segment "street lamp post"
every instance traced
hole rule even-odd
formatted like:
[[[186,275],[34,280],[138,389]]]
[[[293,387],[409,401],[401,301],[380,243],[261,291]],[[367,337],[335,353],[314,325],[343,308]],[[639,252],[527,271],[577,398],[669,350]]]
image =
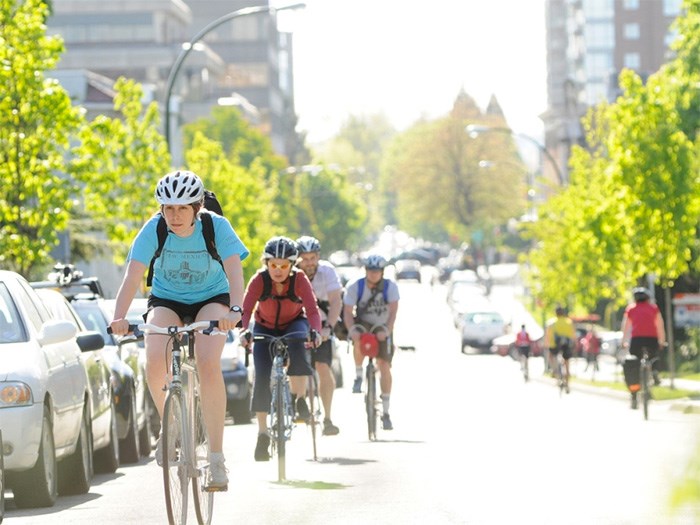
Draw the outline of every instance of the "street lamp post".
[[[198,42],[211,31],[228,21],[241,17],[261,13],[274,13],[279,11],[296,9],[305,7],[304,2],[281,7],[263,6],[255,6],[244,8],[228,13],[213,21],[196,34],[189,42],[183,46],[178,56],[172,66],[167,80],[166,93],[165,98],[164,121],[165,137],[169,152],[172,154],[170,121],[171,117],[171,102],[172,92],[177,76],[184,61]]]
[[[493,132],[505,133],[515,137],[524,139],[536,146],[539,150],[550,162],[556,174],[558,180],[561,186],[566,185],[566,182],[559,166],[549,151],[538,141],[529,135],[517,132],[507,127],[497,127],[469,124],[464,130],[473,138],[482,133]]]

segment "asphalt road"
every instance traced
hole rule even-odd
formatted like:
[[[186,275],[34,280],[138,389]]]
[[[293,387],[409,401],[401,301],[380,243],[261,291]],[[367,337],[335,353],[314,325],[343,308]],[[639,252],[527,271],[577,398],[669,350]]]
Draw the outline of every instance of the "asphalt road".
[[[254,463],[255,425],[226,426],[225,449],[231,482],[229,492],[216,495],[213,523],[273,524],[278,523],[331,525],[364,523],[441,524],[698,524],[700,509],[670,510],[668,498],[675,481],[681,477],[691,452],[700,439],[700,417],[681,413],[663,405],[653,406],[652,418],[647,422],[623,400],[575,391],[561,398],[557,389],[546,381],[523,382],[517,364],[509,358],[487,355],[464,355],[458,351],[459,336],[452,325],[440,287],[402,282],[397,343],[415,345],[416,351],[399,351],[394,362],[394,387],[391,410],[395,431],[381,431],[377,443],[367,440],[362,395],[352,394],[349,387],[336,390],[333,420],[342,429],[338,436],[319,438],[319,461],[313,461],[310,435],[305,426],[297,426],[288,447],[287,482],[277,483],[276,462]],[[6,521],[12,525],[166,523],[160,471],[152,460],[121,468],[112,476],[98,475],[88,495],[60,498],[55,508],[16,510],[9,492]],[[349,354],[342,355],[347,386],[352,384],[353,366]]]

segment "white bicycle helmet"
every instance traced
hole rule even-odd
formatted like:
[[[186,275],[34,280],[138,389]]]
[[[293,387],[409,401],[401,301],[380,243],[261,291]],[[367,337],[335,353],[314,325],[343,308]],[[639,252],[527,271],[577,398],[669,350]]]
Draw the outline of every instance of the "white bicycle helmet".
[[[320,241],[314,237],[310,236],[303,236],[298,238],[296,242],[300,253],[320,252],[321,248]]]
[[[382,256],[377,254],[372,254],[367,257],[365,263],[365,268],[369,270],[383,270],[387,263],[386,259]]]
[[[179,170],[167,174],[158,181],[155,191],[155,196],[158,203],[162,205],[184,205],[196,203],[202,201],[204,197],[204,187],[202,181],[197,175],[190,171]]]
[[[287,259],[294,263],[297,260],[298,256],[298,249],[295,241],[289,238],[281,236],[277,236],[268,240],[264,248],[263,257],[264,260],[273,259]]]

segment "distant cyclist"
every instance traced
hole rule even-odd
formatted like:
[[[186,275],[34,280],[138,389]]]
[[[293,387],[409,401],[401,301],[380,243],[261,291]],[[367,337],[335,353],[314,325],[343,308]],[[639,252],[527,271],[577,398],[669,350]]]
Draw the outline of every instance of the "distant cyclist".
[[[565,384],[568,385],[570,374],[570,366],[569,362],[572,356],[576,338],[576,331],[572,320],[569,318],[567,309],[563,307],[559,306],[555,309],[556,318],[548,322],[546,329],[546,335],[545,339],[548,349],[549,347],[550,370],[557,370],[556,363],[560,352],[564,360],[564,364]]]
[[[634,302],[628,305],[624,314],[621,328],[623,335],[623,347],[629,347],[629,353],[641,360],[645,347],[651,360],[658,358],[659,348],[665,345],[666,339],[663,319],[657,305],[650,301],[651,294],[646,287],[637,287],[633,289]],[[658,359],[653,362],[652,374],[656,386],[660,383],[658,372]],[[632,407],[636,407],[637,399],[637,393],[632,391]]]
[[[299,250],[299,258],[296,263],[305,273],[310,280],[315,294],[322,318],[322,343],[318,348],[312,349],[311,356],[312,364],[318,372],[320,397],[324,407],[324,414],[323,435],[335,435],[339,433],[338,427],[333,424],[331,418],[331,409],[333,396],[336,385],[335,380],[331,367],[332,362],[333,328],[339,319],[342,307],[342,285],[334,267],[330,262],[320,259],[321,244],[318,239],[310,236],[303,236],[296,240]]]
[[[526,329],[525,324],[522,324],[516,335],[515,342],[516,349],[517,349],[523,373],[526,379],[529,377],[529,369],[528,362],[530,355],[532,341],[529,334]]]
[[[182,325],[193,321],[218,320],[222,332],[233,329],[240,320],[244,283],[241,262],[249,253],[226,218],[211,213],[216,248],[221,264],[212,257],[203,235],[203,217],[204,187],[198,176],[188,171],[176,171],[166,175],[156,184],[155,195],[161,212],[146,222],[134,240],[128,256],[126,271],[116,298],[114,318],[110,325],[116,335],[126,334],[129,326],[126,316],[129,306],[140,287],[158,246],[157,226],[162,215],[167,226],[167,235],[161,254],[154,265],[151,293],[148,298],[147,322],[159,326]],[[198,334],[196,338],[195,355],[200,382],[204,420],[211,443],[209,488],[226,491],[228,481],[222,449],[226,406],[226,394],[221,367],[221,356],[226,339],[225,334],[211,335]],[[168,338],[154,333],[145,337],[148,387],[158,411],[162,416],[166,393],[163,388],[168,367],[166,363]],[[162,464],[162,447],[160,436],[156,445],[156,461]]]
[[[353,387],[353,393],[361,393],[363,356],[360,349],[360,332],[351,328],[358,323],[368,330],[377,325],[385,325],[389,333],[380,332],[376,335],[379,342],[379,353],[376,361],[380,372],[380,385],[383,410],[382,423],[384,430],[392,430],[393,426],[390,416],[390,397],[392,386],[391,364],[394,347],[391,335],[393,331],[399,304],[399,289],[395,282],[384,277],[384,269],[388,262],[381,255],[374,254],[367,257],[365,264],[365,276],[355,280],[347,285],[344,297],[344,312],[343,317],[353,342],[356,377]]]
[[[286,237],[273,237],[266,243],[262,257],[264,268],[257,272],[249,281],[243,301],[243,311],[242,326],[246,331],[254,317],[253,335],[280,336],[293,333],[297,337],[303,337],[312,329],[318,337],[313,346],[320,344],[321,319],[312,287],[305,273],[297,270],[294,266],[298,256],[298,249],[295,241]],[[253,347],[255,377],[252,406],[258,420],[258,435],[254,456],[256,461],[268,461],[270,438],[268,433],[267,418],[271,404],[271,392],[270,383],[273,357],[270,352],[269,341],[256,341]],[[303,342],[289,342],[289,364],[287,372],[290,379],[290,387],[299,419],[307,419],[310,415],[305,399],[307,376],[312,374],[308,353]]]

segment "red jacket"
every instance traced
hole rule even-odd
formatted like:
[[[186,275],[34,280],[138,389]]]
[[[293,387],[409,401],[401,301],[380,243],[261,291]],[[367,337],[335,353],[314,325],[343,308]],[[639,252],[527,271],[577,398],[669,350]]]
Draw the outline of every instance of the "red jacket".
[[[310,327],[318,332],[321,332],[321,318],[311,284],[305,273],[294,269],[296,273],[294,295],[301,300],[301,303],[293,301],[287,297],[290,281],[288,277],[283,283],[282,293],[277,294],[275,283],[272,284],[271,297],[259,302],[264,287],[262,273],[268,270],[261,270],[252,277],[248,284],[245,294],[242,307],[243,311],[242,324],[243,328],[247,330],[254,310],[255,322],[273,330],[283,330],[296,319],[305,317],[309,320]]]

